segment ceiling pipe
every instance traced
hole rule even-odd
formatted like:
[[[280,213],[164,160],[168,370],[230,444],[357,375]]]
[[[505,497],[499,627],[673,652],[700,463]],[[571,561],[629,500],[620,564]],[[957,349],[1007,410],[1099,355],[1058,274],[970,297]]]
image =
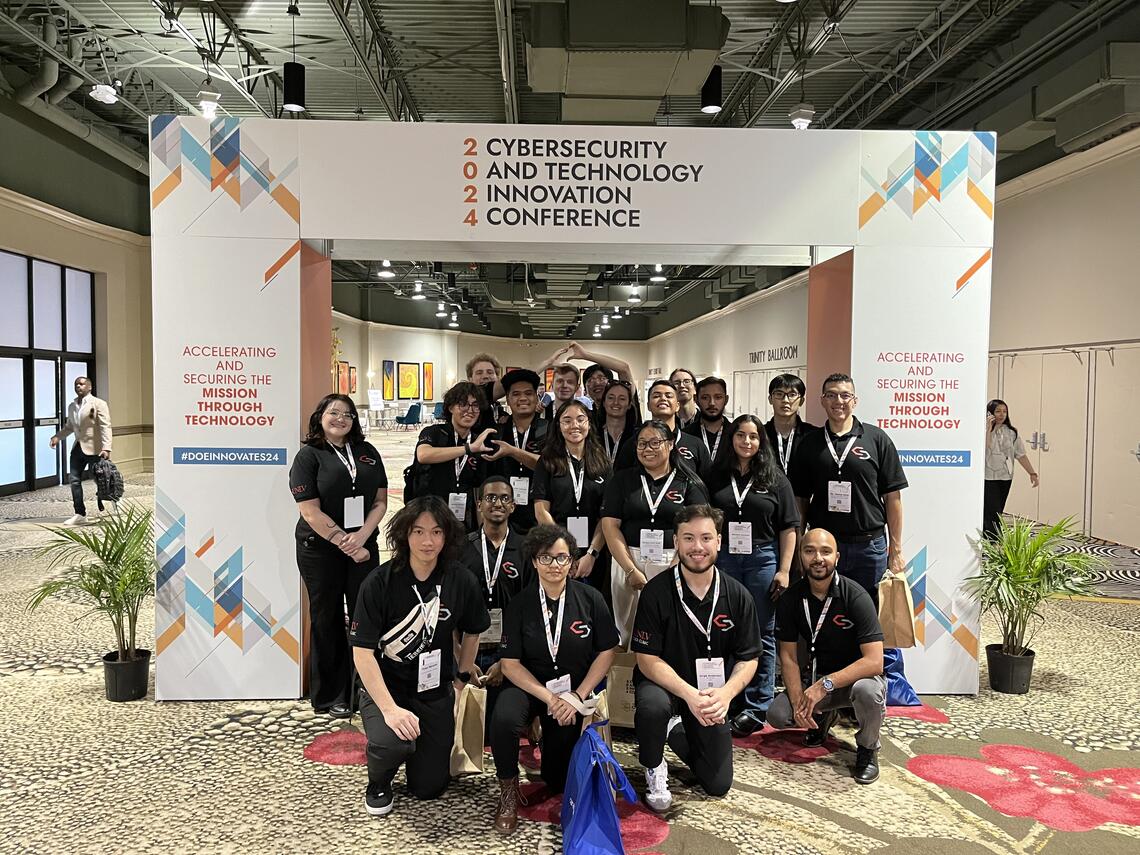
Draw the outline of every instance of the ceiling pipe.
[[[81,86],[84,82],[83,78],[69,69],[59,79],[57,83],[48,90],[46,98],[47,102],[52,105],[58,105]],[[74,63],[81,64],[83,57],[83,40],[77,36],[72,36],[69,57]]]
[[[57,84],[59,77],[59,63],[48,49],[41,54],[39,64],[28,80],[16,90],[14,97],[17,102],[26,107],[31,105],[39,96],[53,88]],[[57,47],[58,31],[53,18],[49,15],[44,18],[42,26],[42,36],[44,43],[53,50]]]

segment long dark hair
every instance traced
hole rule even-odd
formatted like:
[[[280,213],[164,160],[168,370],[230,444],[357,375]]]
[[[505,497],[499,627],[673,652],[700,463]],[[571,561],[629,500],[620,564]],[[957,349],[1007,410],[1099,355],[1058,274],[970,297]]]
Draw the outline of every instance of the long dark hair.
[[[417,518],[424,513],[430,514],[444,533],[445,541],[437,560],[437,567],[458,559],[466,540],[466,531],[444,501],[436,496],[424,496],[412,500],[394,514],[386,529],[386,540],[388,549],[391,553],[393,570],[410,569],[410,555],[409,536]]]
[[[749,461],[747,473],[760,489],[769,490],[778,482],[779,470],[763,425],[757,416],[750,414],[744,414],[737,417],[725,431],[726,441],[722,441],[712,464],[712,470],[716,475],[731,478],[737,470],[737,457],[733,442],[735,435],[745,423],[750,423],[755,427],[759,436],[759,446],[757,452]]]
[[[553,424],[547,433],[540,459],[551,476],[560,477],[568,474],[568,454],[565,440],[561,429],[560,418],[569,408],[577,407],[590,420],[590,412],[582,402],[572,399],[561,404],[555,414]],[[588,425],[587,433],[583,450],[583,460],[586,476],[592,479],[609,476],[611,469],[610,462],[592,425]]]
[[[690,483],[703,485],[702,481],[696,472],[690,467],[685,459],[679,455],[677,437],[664,422],[656,419],[651,419],[643,422],[638,426],[632,440],[635,444],[634,450],[636,454],[636,443],[642,431],[651,429],[658,433],[662,439],[670,442],[673,446],[668,459],[670,466],[681,473]],[[638,465],[643,466],[638,459]]]
[[[986,409],[988,414],[993,415],[998,406],[1005,406],[1007,411],[1004,424],[1012,430],[1015,438],[1018,436],[1018,431],[1013,425],[1010,419],[1009,406],[1004,400],[998,399],[992,399],[987,404]]]
[[[326,409],[334,402],[343,404],[352,414],[350,429],[345,438],[349,444],[363,444],[365,440],[355,404],[350,397],[340,394],[330,394],[323,397],[309,418],[307,435],[303,440],[304,445],[321,445],[327,442],[321,422],[322,417]]]

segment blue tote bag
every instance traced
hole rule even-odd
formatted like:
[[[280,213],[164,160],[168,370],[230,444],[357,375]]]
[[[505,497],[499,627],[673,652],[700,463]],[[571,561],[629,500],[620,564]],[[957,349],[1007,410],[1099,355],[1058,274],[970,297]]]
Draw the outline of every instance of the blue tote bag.
[[[884,652],[884,673],[887,683],[886,706],[920,706],[921,702],[906,677],[904,671],[903,657],[900,650],[893,648],[886,648]]]
[[[563,829],[563,847],[566,855],[623,855],[624,849],[620,833],[620,825],[613,790],[617,790],[628,802],[637,802],[637,796],[627,777],[597,729],[609,723],[604,721],[591,724],[584,731],[572,752],[561,814]]]

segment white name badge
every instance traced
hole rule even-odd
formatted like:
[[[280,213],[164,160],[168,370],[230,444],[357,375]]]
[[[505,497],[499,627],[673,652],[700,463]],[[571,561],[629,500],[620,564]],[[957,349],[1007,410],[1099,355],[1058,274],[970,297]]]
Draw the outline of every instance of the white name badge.
[[[529,504],[529,494],[530,482],[529,478],[521,477],[510,477],[510,483],[512,488],[515,505],[522,506]]]
[[[461,523],[465,522],[467,502],[467,493],[449,493],[448,506],[451,511]]]
[[[659,563],[664,560],[664,530],[642,529],[640,535],[640,551],[643,558],[649,561]]]
[[[494,608],[489,610],[491,622],[489,628],[482,633],[480,637],[480,643],[497,644],[501,641],[502,631],[502,609]]]
[[[577,516],[567,518],[567,529],[580,547],[589,548],[589,522],[587,517]]]
[[[729,550],[730,554],[747,555],[752,554],[752,522],[728,522]]]
[[[557,697],[564,693],[572,691],[571,678],[569,674],[565,674],[545,682],[545,687]]]
[[[356,529],[362,527],[364,523],[364,496],[351,496],[345,498],[344,502],[343,525],[344,529]]]
[[[421,654],[418,658],[418,677],[417,692],[424,692],[438,688],[440,684],[441,668],[441,650],[436,650]]]
[[[828,481],[828,512],[850,513],[852,509],[852,482]]]
[[[698,690],[709,688],[722,688],[725,684],[724,659],[719,657],[714,658],[699,658],[695,660]]]

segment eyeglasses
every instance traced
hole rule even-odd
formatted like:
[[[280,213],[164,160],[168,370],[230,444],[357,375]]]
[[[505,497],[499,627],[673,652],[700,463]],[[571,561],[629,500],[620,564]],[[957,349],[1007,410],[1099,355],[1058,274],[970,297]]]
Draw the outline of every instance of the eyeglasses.
[[[543,554],[535,556],[535,561],[544,566],[549,566],[553,564],[559,567],[568,567],[571,563],[573,558],[568,554],[564,553],[559,555]]]
[[[457,408],[462,411],[477,411],[481,408],[478,402],[468,402],[466,403],[461,403],[456,405]]]
[[[587,425],[589,422],[589,418],[585,415],[574,418],[563,418],[559,420],[559,424],[564,427],[569,427]]]
[[[771,393],[770,397],[777,400],[794,401],[801,397],[799,393],[794,391],[785,391],[783,392],[777,391]]]
[[[490,494],[486,494],[482,497],[482,501],[489,505],[506,505],[514,502],[513,495]]]
[[[326,411],[327,415],[333,418],[344,418],[350,420],[357,420],[357,414],[349,412],[344,412],[331,409]]]
[[[674,386],[695,386],[694,380],[686,378],[674,381],[671,381]]]
[[[855,394],[848,392],[835,392],[833,391],[822,394],[826,400],[835,401],[849,402],[855,399]]]
[[[661,439],[653,439],[643,441],[639,439],[636,443],[636,450],[644,450],[648,449],[656,451],[662,448],[662,446],[668,441]]]

